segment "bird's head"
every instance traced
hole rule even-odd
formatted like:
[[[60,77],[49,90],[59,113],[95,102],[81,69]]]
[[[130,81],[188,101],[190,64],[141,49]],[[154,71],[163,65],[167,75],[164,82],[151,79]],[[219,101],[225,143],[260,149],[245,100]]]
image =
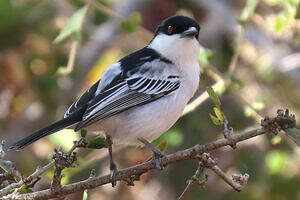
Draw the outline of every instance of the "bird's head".
[[[198,39],[200,28],[199,24],[193,19],[185,16],[174,16],[164,20],[157,28],[154,38],[151,41],[149,45],[152,48],[156,50],[166,57],[172,59],[172,61],[179,60],[185,56],[189,56],[190,57],[196,55],[198,58],[199,50],[199,44]]]

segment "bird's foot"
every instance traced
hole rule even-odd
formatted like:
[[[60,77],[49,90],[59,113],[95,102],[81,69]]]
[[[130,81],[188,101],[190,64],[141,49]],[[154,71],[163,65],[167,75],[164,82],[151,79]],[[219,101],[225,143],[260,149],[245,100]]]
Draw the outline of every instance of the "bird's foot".
[[[116,183],[115,176],[118,171],[116,166],[114,162],[111,162],[110,165],[110,176],[112,187],[115,187]]]
[[[162,166],[161,165],[161,157],[162,159],[165,155],[164,153],[155,147],[153,145],[143,138],[138,138],[139,141],[143,143],[146,147],[152,151],[154,155],[153,159],[155,160],[155,165],[157,169],[162,170],[165,168]]]

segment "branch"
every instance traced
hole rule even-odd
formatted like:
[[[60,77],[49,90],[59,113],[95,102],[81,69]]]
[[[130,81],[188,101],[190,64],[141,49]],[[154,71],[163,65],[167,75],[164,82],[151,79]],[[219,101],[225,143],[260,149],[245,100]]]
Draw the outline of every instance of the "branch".
[[[178,200],[181,200],[188,190],[196,183],[197,183],[202,186],[203,186],[203,185],[207,180],[208,179],[200,180],[201,176],[201,175],[203,172],[205,168],[202,162],[200,161],[199,160],[198,168],[195,173],[191,178],[192,179],[188,180],[187,185],[184,190],[179,197]]]
[[[234,189],[237,191],[241,191],[242,187],[247,183],[249,176],[248,174],[240,175],[235,175],[231,178],[218,166],[215,160],[211,157],[209,153],[204,153],[198,158],[200,158],[207,168],[209,168],[212,170],[227,183]],[[242,180],[244,181],[239,181]]]
[[[21,187],[23,184],[30,185],[37,182],[35,181],[38,180],[39,180],[41,175],[51,168],[55,165],[55,161],[53,161],[42,167],[38,167],[34,173],[16,183],[13,183],[4,188],[0,190],[0,196],[3,196],[9,194],[11,190]],[[81,138],[81,140],[77,141],[74,142],[74,144],[70,150],[69,150],[67,154],[69,157],[76,148],[84,147],[86,144],[86,142],[84,138]]]
[[[190,148],[183,150],[177,152],[172,154],[167,155],[161,159],[161,166],[165,167],[171,164],[181,161],[191,159],[197,159],[197,157],[205,152],[207,152],[218,149],[225,146],[233,144],[232,142],[236,143],[261,135],[269,133],[278,133],[278,131],[283,130],[292,126],[295,126],[295,115],[289,115],[288,112],[284,113],[279,109],[277,116],[273,118],[266,117],[265,119],[261,121],[261,127],[250,131],[232,135],[230,140],[225,138],[216,140],[216,141],[208,143],[204,145],[200,145],[198,144]],[[106,176],[92,177],[85,180],[75,183],[66,185],[61,187],[58,194],[54,192],[50,189],[14,196],[14,199],[47,199],[65,195],[73,193],[87,189],[92,189],[105,184],[111,183],[110,175],[104,175]],[[128,185],[132,185],[134,181],[139,180],[140,176],[150,170],[155,169],[155,160],[151,160],[146,162],[118,171],[115,176],[115,181],[124,181],[128,183]],[[12,199],[9,195],[2,199]]]

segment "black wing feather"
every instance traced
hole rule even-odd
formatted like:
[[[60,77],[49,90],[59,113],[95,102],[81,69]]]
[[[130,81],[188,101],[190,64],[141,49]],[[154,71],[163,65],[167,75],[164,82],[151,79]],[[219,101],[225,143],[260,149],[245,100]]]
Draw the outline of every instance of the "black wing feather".
[[[69,116],[84,106],[86,106],[88,102],[94,98],[99,82],[98,80],[94,85],[83,94],[75,101],[73,103],[68,109],[65,114],[64,117],[65,118]]]

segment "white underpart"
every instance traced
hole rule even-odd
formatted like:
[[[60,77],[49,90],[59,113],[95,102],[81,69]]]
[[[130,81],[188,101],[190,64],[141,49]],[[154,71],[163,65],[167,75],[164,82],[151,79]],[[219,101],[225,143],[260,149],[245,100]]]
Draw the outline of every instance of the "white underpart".
[[[195,37],[180,38],[180,35],[174,35],[170,36],[161,34],[156,36],[148,46],[159,52],[160,54],[174,63],[173,68],[163,72],[163,74],[168,73],[171,75],[178,75],[180,78],[180,88],[173,93],[167,96],[142,106],[135,107],[111,117],[102,120],[87,128],[88,130],[95,131],[103,130],[107,134],[111,135],[115,144],[138,144],[137,137],[142,137],[150,141],[158,137],[169,129],[178,119],[181,115],[187,103],[191,99],[198,87],[199,81],[199,67],[198,62],[199,48],[199,44]],[[111,73],[115,72],[117,73],[119,69],[119,64],[116,64]],[[100,81],[109,82],[109,79]]]

